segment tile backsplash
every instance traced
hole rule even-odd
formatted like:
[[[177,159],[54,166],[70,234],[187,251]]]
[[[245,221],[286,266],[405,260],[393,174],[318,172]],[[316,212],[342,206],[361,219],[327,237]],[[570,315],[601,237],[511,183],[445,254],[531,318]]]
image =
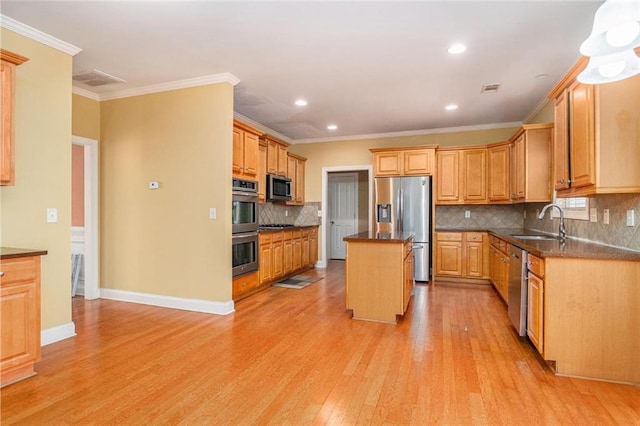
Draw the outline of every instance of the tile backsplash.
[[[259,220],[259,224],[289,224],[299,226],[320,225],[320,218],[317,213],[321,208],[321,202],[312,202],[306,203],[302,206],[290,206],[278,203],[267,202],[260,205]]]
[[[633,250],[640,251],[640,194],[605,194],[589,197],[589,207],[597,209],[597,223],[584,220],[577,220],[565,219],[565,225],[568,236],[617,247]],[[526,212],[525,227],[543,231],[556,233],[558,229],[559,219],[549,219],[548,212],[543,219],[537,219],[536,213],[542,209],[545,203],[526,204]],[[630,227],[626,225],[627,210],[634,210],[635,225]],[[609,209],[609,224],[603,224],[604,209]]]
[[[442,205],[436,206],[436,229],[441,228],[476,229],[497,228],[522,228],[524,222],[523,213],[524,207],[521,205],[472,205],[454,206]],[[469,211],[470,218],[465,218],[465,211]]]

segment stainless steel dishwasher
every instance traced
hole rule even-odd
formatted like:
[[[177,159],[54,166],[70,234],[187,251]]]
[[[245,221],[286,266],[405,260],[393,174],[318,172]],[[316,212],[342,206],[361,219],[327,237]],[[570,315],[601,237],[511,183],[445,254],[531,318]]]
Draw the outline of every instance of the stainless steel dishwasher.
[[[511,321],[520,336],[526,336],[527,329],[526,325],[527,315],[527,252],[517,246],[509,245],[508,254],[509,254],[508,295],[508,314]]]

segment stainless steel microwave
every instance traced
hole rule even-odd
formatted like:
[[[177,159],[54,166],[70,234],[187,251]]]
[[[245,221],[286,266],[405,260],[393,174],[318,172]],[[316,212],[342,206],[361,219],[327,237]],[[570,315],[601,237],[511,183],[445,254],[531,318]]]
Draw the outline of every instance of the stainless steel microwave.
[[[292,182],[290,178],[269,174],[268,173],[266,181],[266,197],[267,201],[290,201],[292,198]]]

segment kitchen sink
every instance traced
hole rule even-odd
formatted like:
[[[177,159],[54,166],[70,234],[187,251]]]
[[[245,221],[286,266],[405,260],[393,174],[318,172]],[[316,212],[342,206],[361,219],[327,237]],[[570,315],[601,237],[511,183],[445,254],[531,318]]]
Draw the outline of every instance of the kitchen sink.
[[[515,238],[527,240],[558,240],[559,238],[555,236],[548,235],[534,234],[520,234],[522,235],[515,234],[510,235]]]

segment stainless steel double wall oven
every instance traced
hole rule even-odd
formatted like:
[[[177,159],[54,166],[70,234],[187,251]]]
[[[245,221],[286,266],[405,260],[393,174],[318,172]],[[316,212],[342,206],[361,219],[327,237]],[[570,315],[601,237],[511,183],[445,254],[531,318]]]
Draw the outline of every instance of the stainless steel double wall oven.
[[[258,255],[259,251],[258,242],[258,182],[239,179],[234,178],[232,190],[232,274],[234,277],[258,270]]]

